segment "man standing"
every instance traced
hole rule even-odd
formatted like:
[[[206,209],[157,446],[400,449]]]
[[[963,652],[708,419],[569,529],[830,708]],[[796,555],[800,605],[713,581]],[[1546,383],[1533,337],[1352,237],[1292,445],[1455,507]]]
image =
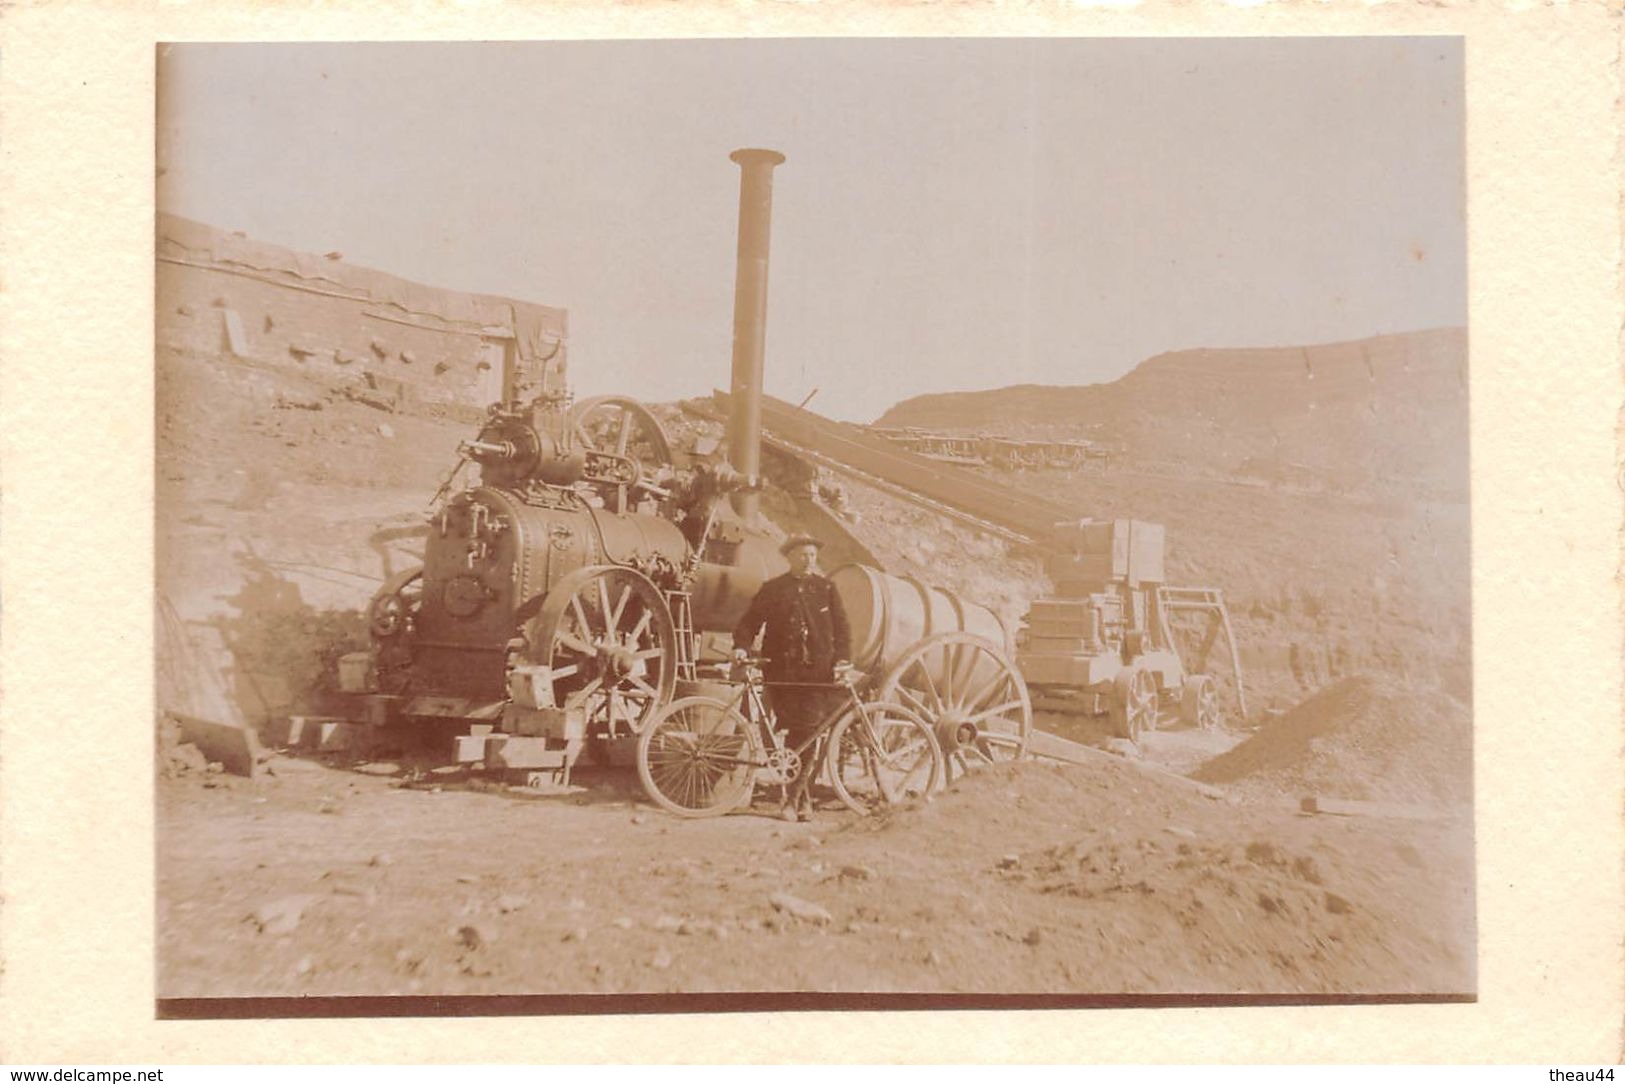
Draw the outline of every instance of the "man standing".
[[[735,658],[745,656],[762,632],[763,675],[770,703],[778,724],[788,732],[789,747],[797,747],[838,704],[835,674],[849,667],[850,631],[847,616],[832,582],[817,571],[817,559],[822,543],[809,535],[794,534],[780,548],[790,565],[790,571],[763,584],[733,633]],[[806,750],[785,811],[787,819],[810,819],[812,808],[808,787],[813,774],[813,750]]]

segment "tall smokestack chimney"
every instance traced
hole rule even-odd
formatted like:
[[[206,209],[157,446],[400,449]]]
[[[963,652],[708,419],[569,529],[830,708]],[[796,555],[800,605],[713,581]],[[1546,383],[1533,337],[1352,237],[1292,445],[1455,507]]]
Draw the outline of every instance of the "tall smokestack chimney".
[[[739,149],[729,157],[741,167],[741,175],[729,427],[729,462],[742,474],[757,476],[760,472],[760,446],[773,168],[786,160],[779,152],[763,149]],[[733,506],[747,524],[758,522],[759,494],[752,492],[734,494]]]

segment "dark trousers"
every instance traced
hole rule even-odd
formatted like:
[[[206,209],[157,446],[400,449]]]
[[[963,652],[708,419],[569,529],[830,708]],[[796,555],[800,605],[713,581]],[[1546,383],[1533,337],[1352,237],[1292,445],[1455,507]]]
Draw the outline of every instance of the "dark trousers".
[[[839,705],[840,688],[833,687],[834,677],[832,668],[777,668],[770,674],[764,674],[765,690],[778,727],[786,732],[788,748],[795,749],[808,739],[817,728]],[[811,779],[815,749],[802,750],[802,759],[796,783],[799,788]]]

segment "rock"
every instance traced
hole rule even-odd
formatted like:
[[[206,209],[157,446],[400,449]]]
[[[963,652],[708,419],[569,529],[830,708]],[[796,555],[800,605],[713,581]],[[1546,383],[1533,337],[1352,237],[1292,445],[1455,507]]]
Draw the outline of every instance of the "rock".
[[[175,746],[167,751],[167,763],[175,774],[184,774],[188,772],[206,773],[210,762],[195,744],[188,742]]]
[[[309,956],[305,956],[300,959],[297,964],[295,969],[296,975],[303,976],[309,974],[313,969],[313,962]]]
[[[862,865],[843,865],[840,871],[840,877],[853,880],[866,881],[874,879],[877,875],[875,870],[870,867]]]
[[[1328,912],[1334,914],[1348,914],[1352,909],[1351,903],[1341,896],[1328,892],[1325,896],[1325,907]]]
[[[394,860],[388,853],[378,853],[371,856],[368,861],[368,865],[374,867],[387,867],[393,865]]]
[[[494,935],[486,928],[477,924],[467,924],[457,928],[455,936],[459,944],[468,949],[477,950],[494,940]]]
[[[498,909],[501,913],[509,913],[524,909],[530,902],[528,897],[512,894],[503,894],[498,897],[495,902]]]
[[[300,924],[304,912],[318,897],[307,895],[294,895],[277,899],[263,905],[250,916],[256,924],[260,932],[275,935],[290,933]]]
[[[561,941],[566,942],[584,942],[589,937],[589,931],[584,927],[577,927],[568,931],[561,937]]]
[[[1168,833],[1182,838],[1191,839],[1197,838],[1197,833],[1189,829],[1173,826],[1165,826],[1164,831]]]
[[[1317,885],[1321,884],[1323,879],[1315,859],[1310,856],[1300,856],[1293,861],[1292,868],[1295,875],[1306,882]]]
[[[1267,894],[1261,893],[1258,897],[1258,905],[1268,914],[1281,914],[1285,909],[1284,901],[1278,897],[1273,897]]]
[[[335,815],[339,812],[339,807],[337,799],[331,796],[323,796],[318,807],[318,812],[322,814]]]
[[[998,868],[1007,870],[1019,867],[1021,860],[1019,855],[1012,853],[1002,855],[998,862]]]
[[[674,916],[664,914],[657,917],[652,924],[653,929],[663,932],[675,932],[680,930],[684,923]]]
[[[1042,943],[1043,937],[1042,931],[1036,927],[1029,930],[1023,938],[1023,942],[1030,946],[1036,946]]]
[[[586,902],[579,897],[573,897],[566,903],[566,909],[573,911],[581,911],[586,909]]]
[[[1112,738],[1107,741],[1104,747],[1107,752],[1126,759],[1137,760],[1141,759],[1142,753],[1138,745],[1132,741],[1120,738]]]
[[[821,906],[794,896],[788,893],[780,892],[770,895],[770,902],[774,908],[800,920],[819,925],[829,924],[833,918],[830,912]]]
[[[345,883],[336,883],[331,891],[335,895],[362,899],[366,905],[371,906],[377,903],[379,897],[377,891],[369,886],[363,886]]]
[[[612,925],[619,929],[626,930],[632,929],[635,925],[634,920],[628,917],[623,916],[615,918],[612,922]]]
[[[378,435],[386,439],[394,437],[395,433],[394,428],[387,423],[379,423],[376,428]]]
[[[220,774],[224,772],[224,767],[223,763],[216,761],[208,761],[206,767],[206,771],[210,774]]]
[[[469,884],[476,883],[478,879],[476,875],[465,873],[456,876],[455,879],[457,883]]]
[[[1280,857],[1273,844],[1262,841],[1255,841],[1248,844],[1245,850],[1245,857],[1248,861],[1258,865],[1272,865],[1280,863]]]
[[[640,814],[633,814],[630,819],[630,823],[634,825],[639,825],[645,822],[645,818]]]
[[[928,966],[935,967],[941,965],[941,957],[934,948],[927,952],[923,962]]]
[[[654,955],[650,961],[650,966],[658,970],[664,970],[670,967],[673,961],[671,954],[664,949],[659,949]]]

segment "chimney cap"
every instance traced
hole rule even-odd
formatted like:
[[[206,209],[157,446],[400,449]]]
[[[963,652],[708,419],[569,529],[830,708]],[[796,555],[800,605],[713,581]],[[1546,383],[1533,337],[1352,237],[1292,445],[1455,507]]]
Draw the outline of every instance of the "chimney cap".
[[[729,157],[733,161],[743,166],[763,162],[773,166],[781,164],[786,160],[783,154],[775,150],[759,148],[742,148],[732,152]]]

